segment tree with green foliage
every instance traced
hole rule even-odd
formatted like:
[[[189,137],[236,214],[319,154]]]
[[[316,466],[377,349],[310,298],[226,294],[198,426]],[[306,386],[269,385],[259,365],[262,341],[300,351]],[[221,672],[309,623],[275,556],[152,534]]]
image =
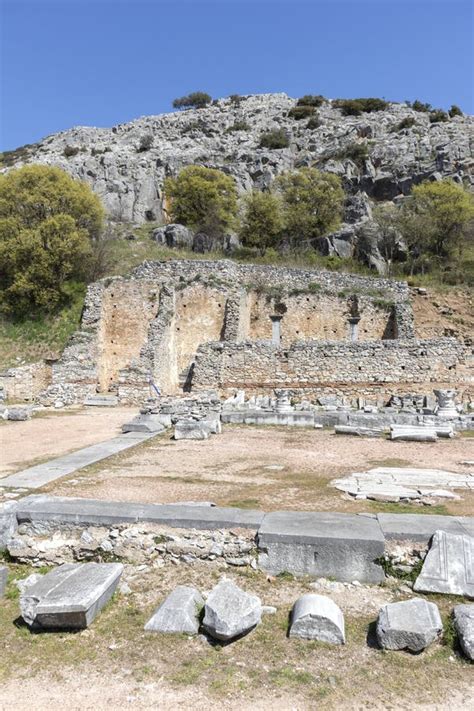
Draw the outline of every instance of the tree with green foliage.
[[[103,228],[104,212],[100,201],[86,184],[75,180],[58,168],[35,165],[20,168],[0,176],[0,304],[4,312],[18,317],[41,312],[51,312],[65,301],[69,282],[86,280],[87,270],[93,258],[93,242],[98,241]]]
[[[472,238],[472,231],[474,216],[474,197],[464,187],[450,180],[425,182],[413,188],[411,197],[402,208],[399,225],[410,251],[412,264],[412,271],[417,268],[417,262],[423,262],[422,272],[428,267],[427,261],[430,257],[438,267],[446,267],[449,262],[458,252],[458,255]]]
[[[183,109],[194,108],[198,109],[203,108],[208,105],[212,101],[212,97],[208,94],[201,91],[196,91],[198,92],[193,92],[188,95],[174,99],[173,104],[173,108]]]
[[[276,179],[276,185],[282,197],[285,231],[293,248],[301,247],[304,242],[309,243],[329,232],[336,230],[340,224],[343,210],[344,194],[340,178],[334,174],[321,172],[314,168],[305,167],[297,171],[284,173]]]
[[[235,225],[237,213],[237,192],[235,182],[233,178],[219,170],[195,165],[191,165],[182,169],[177,178],[167,178],[164,185],[165,195],[170,201],[170,216],[172,220],[196,230],[202,231],[211,236],[221,236],[230,231]]]
[[[268,192],[254,191],[244,199],[244,211],[240,233],[241,240],[245,247],[254,247],[259,249],[262,255],[267,249],[275,246],[284,226],[282,212],[281,199],[275,194]]]
[[[449,111],[449,115],[452,119],[453,118],[457,116],[463,116],[463,113],[459,106],[453,104],[450,109]]]

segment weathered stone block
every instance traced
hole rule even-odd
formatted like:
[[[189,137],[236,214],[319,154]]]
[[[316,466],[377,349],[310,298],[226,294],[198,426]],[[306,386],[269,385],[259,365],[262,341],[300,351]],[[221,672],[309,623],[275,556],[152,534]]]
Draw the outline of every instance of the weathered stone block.
[[[217,639],[227,641],[245,634],[261,622],[262,608],[260,599],[255,595],[245,592],[229,580],[223,580],[211,590],[205,604],[204,611],[203,628],[213,637]]]
[[[400,650],[407,649],[413,652],[420,652],[435,640],[442,632],[442,621],[438,609],[435,604],[419,598],[387,604],[380,611],[376,628],[378,642],[382,648],[392,650]]]
[[[99,612],[112,596],[116,588],[123,570],[123,565],[116,563],[87,563],[85,564],[65,564],[50,572],[33,585],[28,587],[20,597],[21,615],[27,624],[42,629],[83,629],[89,626]]]
[[[384,535],[387,540],[407,540],[425,543],[428,543],[437,530],[441,530],[461,535],[465,532],[460,519],[452,516],[416,514],[400,514],[378,513],[377,517]]]
[[[178,586],[165,600],[145,625],[145,631],[173,633],[197,634],[199,630],[199,616],[204,604],[204,600],[198,590],[192,587],[186,586]]]
[[[434,533],[430,548],[424,562],[421,572],[416,581],[413,589],[417,592],[432,592],[461,595],[474,599],[474,538],[466,535],[459,535],[439,530]]]
[[[313,639],[334,644],[345,644],[344,618],[342,611],[331,599],[325,596],[314,594],[307,594],[300,597],[293,606],[289,636],[307,639]]]
[[[6,588],[7,581],[8,575],[8,569],[4,566],[0,566],[0,599],[4,596]]]
[[[183,420],[176,423],[174,433],[174,440],[181,440],[185,439],[194,440],[203,440],[208,439],[211,432],[211,428],[209,424],[202,421],[192,420]]]
[[[7,412],[7,419],[11,421],[25,421],[31,418],[31,414],[30,410],[26,408],[16,407],[8,407]]]
[[[458,636],[460,645],[465,654],[470,660],[474,660],[474,605],[462,604],[454,607],[453,613],[454,623]]]
[[[273,574],[277,574],[285,571],[298,575],[308,574],[317,577],[331,577],[343,581],[380,582],[384,577],[383,570],[377,561],[384,554],[384,538],[377,519],[348,514],[305,512],[275,512],[266,515],[258,533],[259,567]]]
[[[117,406],[119,402],[118,397],[111,395],[94,395],[87,397],[83,404],[86,406],[107,407],[113,407]]]
[[[0,551],[5,550],[9,541],[13,535],[18,525],[16,516],[17,502],[7,502],[0,505]]]
[[[142,432],[157,433],[164,431],[165,427],[162,423],[159,415],[147,414],[141,414],[122,426],[122,433],[133,432]]]

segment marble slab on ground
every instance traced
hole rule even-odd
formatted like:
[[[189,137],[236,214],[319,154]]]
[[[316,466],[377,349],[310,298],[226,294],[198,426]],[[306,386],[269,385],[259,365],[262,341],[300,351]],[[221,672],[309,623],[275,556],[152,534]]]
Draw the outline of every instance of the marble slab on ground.
[[[20,596],[20,606],[22,617],[29,626],[41,629],[84,629],[88,627],[103,607],[113,595],[123,571],[123,565],[119,563],[87,563],[83,564],[65,564],[53,570],[25,589]]]
[[[71,474],[78,470],[107,458],[147,440],[155,435],[155,433],[129,432],[100,443],[87,447],[38,465],[23,470],[0,479],[0,487],[24,487],[30,489],[39,488],[57,479]]]
[[[211,530],[222,528],[244,528],[257,529],[264,518],[263,512],[247,509],[201,505],[197,502],[192,504],[152,504],[106,501],[90,499],[33,495],[18,501],[16,513],[18,522],[43,521],[89,525],[110,525],[122,523],[153,522],[175,527]]]
[[[338,489],[354,496],[370,498],[376,497],[380,499],[413,499],[437,496],[441,498],[457,498],[448,490],[455,489],[474,490],[474,472],[465,472],[459,473],[433,469],[380,467],[363,472],[357,472],[343,478],[332,480],[331,485]]]
[[[474,600],[474,538],[466,535],[459,535],[439,530],[434,533],[430,548],[424,560],[422,569],[415,582],[413,589],[417,592],[428,592],[461,595]]]
[[[267,514],[258,532],[259,566],[274,575],[283,572],[320,577],[332,577],[343,581],[380,582],[384,576],[382,568],[377,562],[384,553],[384,538],[379,524],[376,518],[340,513],[326,512],[310,512],[281,511]]]

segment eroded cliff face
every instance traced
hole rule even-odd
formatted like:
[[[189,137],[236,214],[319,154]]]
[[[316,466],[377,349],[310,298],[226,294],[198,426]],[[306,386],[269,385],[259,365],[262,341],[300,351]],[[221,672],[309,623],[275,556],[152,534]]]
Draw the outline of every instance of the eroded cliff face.
[[[114,220],[137,223],[166,220],[166,207],[163,197],[163,180],[168,175],[174,175],[184,166],[196,163],[219,168],[234,177],[240,191],[268,187],[277,174],[289,169],[310,165],[339,174],[350,197],[344,218],[347,224],[359,223],[371,215],[368,197],[376,200],[392,200],[409,193],[413,184],[425,179],[449,177],[469,185],[474,184],[474,118],[467,116],[456,117],[441,123],[430,123],[429,114],[415,111],[403,104],[390,104],[386,110],[354,116],[345,116],[327,100],[317,111],[320,126],[308,129],[308,120],[296,120],[287,114],[297,101],[284,94],[267,94],[242,97],[237,101],[222,99],[203,109],[144,117],[110,128],[77,127],[48,137],[39,143],[10,155],[10,164],[18,154],[17,166],[27,162],[59,166],[75,177],[86,181],[101,198],[110,217]],[[262,133],[275,129],[285,129],[291,141],[288,148],[271,150],[259,148]],[[368,158],[355,161],[344,156],[354,143],[366,146]],[[332,247],[344,251],[344,225],[342,232],[332,240]],[[416,121],[411,128],[398,129],[399,122],[410,116]]]

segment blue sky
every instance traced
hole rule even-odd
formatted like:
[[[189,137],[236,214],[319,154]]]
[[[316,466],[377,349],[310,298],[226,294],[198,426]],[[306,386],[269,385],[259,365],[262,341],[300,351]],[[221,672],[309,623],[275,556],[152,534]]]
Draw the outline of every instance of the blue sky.
[[[445,109],[455,102],[466,111],[473,112],[473,2],[469,0],[121,0],[1,0],[1,122],[0,149],[11,149],[75,125],[111,126],[142,115],[169,111],[172,99],[194,90],[203,90],[218,98],[229,94],[284,91],[296,97],[309,92],[331,97],[379,96],[398,101],[418,98]]]

